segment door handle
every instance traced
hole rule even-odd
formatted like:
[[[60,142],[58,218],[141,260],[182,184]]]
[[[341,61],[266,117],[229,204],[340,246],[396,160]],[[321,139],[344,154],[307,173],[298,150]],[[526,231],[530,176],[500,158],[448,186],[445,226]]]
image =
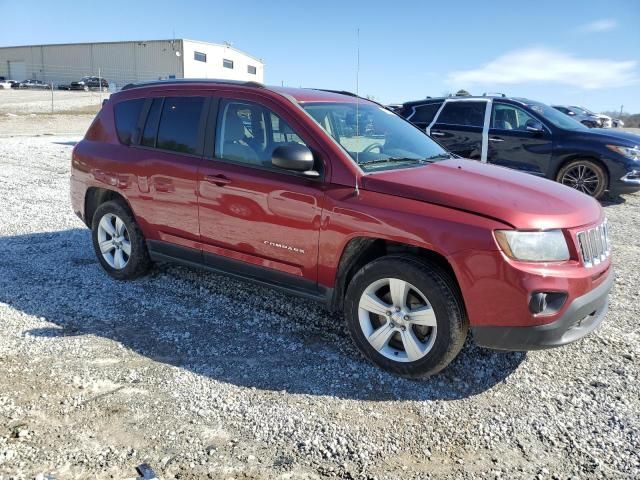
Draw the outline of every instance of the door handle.
[[[431,135],[435,136],[439,136],[440,137],[445,135],[445,133],[444,132],[436,131],[431,131]]]
[[[494,142],[503,142],[504,140],[504,139],[496,137],[489,137],[488,140]]]
[[[221,187],[231,183],[231,180],[225,176],[221,174],[217,174],[219,175],[205,175],[204,178],[205,181],[209,182]]]

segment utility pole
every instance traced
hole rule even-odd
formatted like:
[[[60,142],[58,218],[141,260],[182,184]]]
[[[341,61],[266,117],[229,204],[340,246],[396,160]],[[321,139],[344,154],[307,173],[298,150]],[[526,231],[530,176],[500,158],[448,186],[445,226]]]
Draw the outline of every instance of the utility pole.
[[[622,116],[623,110],[623,105],[621,105],[620,110],[620,115],[618,116]]]
[[[53,88],[53,83],[52,81],[50,86],[51,88],[51,111],[53,114],[54,110],[54,105]]]
[[[100,100],[100,105],[102,102],[102,90],[101,73],[101,69],[99,66],[98,73],[99,82]]]

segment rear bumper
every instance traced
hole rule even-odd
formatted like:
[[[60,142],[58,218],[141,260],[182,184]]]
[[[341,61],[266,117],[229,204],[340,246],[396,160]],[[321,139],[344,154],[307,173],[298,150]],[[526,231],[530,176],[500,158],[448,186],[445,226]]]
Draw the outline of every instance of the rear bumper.
[[[584,295],[574,299],[561,317],[548,324],[523,327],[508,326],[500,327],[471,327],[476,344],[483,347],[500,350],[520,351],[535,350],[557,347],[573,342],[587,335],[598,328],[602,322],[608,310],[608,294],[614,282],[614,275],[611,268],[606,279],[598,286]]]

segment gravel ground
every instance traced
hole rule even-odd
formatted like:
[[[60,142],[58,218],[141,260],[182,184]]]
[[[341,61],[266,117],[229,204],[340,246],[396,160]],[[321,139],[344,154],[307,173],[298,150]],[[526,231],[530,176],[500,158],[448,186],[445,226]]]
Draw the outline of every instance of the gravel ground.
[[[0,373],[0,480],[40,478],[71,479],[136,478],[135,466],[147,461],[162,479],[312,479],[329,477],[394,479],[457,478],[561,479],[596,478],[629,479],[640,477],[639,326],[640,194],[611,200],[606,207],[615,248],[617,282],[611,297],[611,310],[601,330],[582,341],[560,349],[525,354],[492,352],[469,344],[455,362],[439,376],[418,382],[395,378],[366,363],[348,340],[340,319],[307,302],[221,276],[162,264],[147,277],[127,284],[114,281],[102,272],[91,248],[89,232],[71,212],[67,193],[70,150],[78,137],[9,137],[0,140]]]
[[[0,92],[0,116],[6,116],[36,113],[52,113],[52,90],[3,89]],[[109,93],[105,92],[101,93],[97,91],[83,92],[85,91],[71,91],[53,90],[53,112],[75,111],[90,108],[97,109],[101,103],[101,99],[108,98]]]

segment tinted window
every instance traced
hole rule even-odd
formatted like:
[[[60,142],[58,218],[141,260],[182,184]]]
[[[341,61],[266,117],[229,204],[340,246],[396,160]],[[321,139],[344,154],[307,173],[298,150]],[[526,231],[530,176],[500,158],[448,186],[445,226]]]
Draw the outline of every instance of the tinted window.
[[[528,122],[536,122],[532,115],[520,108],[506,104],[494,103],[493,108],[491,122],[491,128],[505,130],[518,130],[525,131]]]
[[[161,112],[163,99],[161,98],[154,99],[146,120],[142,137],[141,144],[145,146],[152,147],[156,147],[156,138]]]
[[[120,142],[126,145],[131,145],[132,136],[137,126],[141,111],[145,101],[144,99],[137,99],[121,102],[115,105],[115,122],[117,134]]]
[[[194,60],[202,62],[206,62],[207,60],[207,55],[204,53],[198,52],[194,52]]]
[[[204,102],[204,98],[200,97],[177,97],[175,98],[167,98],[164,100],[156,144],[157,148],[192,154],[198,153],[198,132],[200,124],[200,119]]]
[[[256,74],[257,70],[255,66],[249,65],[248,68],[248,73],[251,74]]]
[[[415,113],[408,119],[412,122],[419,123],[431,123],[434,117],[441,105],[441,103],[432,103],[413,107],[415,108]],[[411,109],[408,114],[411,115],[412,111]]]
[[[484,119],[486,106],[486,102],[464,101],[446,102],[443,110],[437,120],[437,123],[441,123],[454,125],[473,126],[482,127],[484,123]]]
[[[250,102],[228,100],[223,102],[220,107],[217,125],[216,142],[216,157],[236,162],[258,166],[271,167],[271,160],[274,149],[285,144],[305,144],[302,140],[284,120],[263,106]]]
[[[234,68],[234,64],[232,60],[227,59],[223,59],[223,67],[227,68],[232,69]]]

